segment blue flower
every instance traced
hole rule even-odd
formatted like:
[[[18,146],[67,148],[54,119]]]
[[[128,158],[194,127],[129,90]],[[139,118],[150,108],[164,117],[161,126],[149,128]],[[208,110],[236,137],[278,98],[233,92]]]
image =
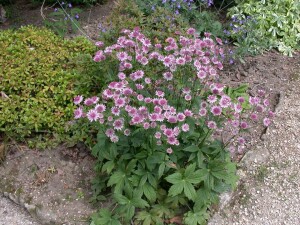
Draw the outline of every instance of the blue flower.
[[[72,4],[70,2],[68,5],[69,8],[72,8]]]

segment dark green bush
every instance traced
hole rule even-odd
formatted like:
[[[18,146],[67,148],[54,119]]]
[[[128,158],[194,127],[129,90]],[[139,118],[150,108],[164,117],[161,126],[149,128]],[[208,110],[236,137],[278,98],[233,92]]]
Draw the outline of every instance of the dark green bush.
[[[74,72],[72,72],[74,66],[69,63],[75,56],[82,52],[92,54],[95,50],[94,46],[85,39],[79,38],[72,40],[65,40],[61,39],[52,32],[46,29],[42,29],[29,26],[30,27],[23,27],[17,31],[9,30],[0,32],[0,89],[2,97],[0,99],[0,131],[22,137],[30,135],[33,132],[45,132],[50,133],[55,132],[60,133],[64,131],[66,122],[72,119],[73,107],[72,100],[75,94],[73,87]]]
[[[107,2],[109,0],[64,0],[66,1],[62,0],[59,0],[60,3],[64,3],[81,4],[90,4],[92,5],[98,3],[103,4]],[[58,2],[57,0],[46,0],[45,3],[53,3]],[[31,0],[31,2],[36,3],[41,3],[45,0]]]

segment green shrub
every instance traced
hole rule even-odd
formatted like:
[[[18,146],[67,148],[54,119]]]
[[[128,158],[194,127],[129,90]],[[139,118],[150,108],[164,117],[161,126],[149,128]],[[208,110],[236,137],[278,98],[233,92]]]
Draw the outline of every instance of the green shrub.
[[[120,36],[121,31],[124,29],[133,29],[137,27],[141,28],[149,37],[164,40],[166,37],[174,35],[174,31],[182,32],[184,28],[188,27],[190,25],[184,21],[180,15],[174,15],[173,12],[163,8],[157,8],[152,14],[147,16],[137,5],[134,0],[118,0],[115,4],[111,14],[107,18],[105,22],[102,27],[104,32],[101,33],[101,39],[106,43],[104,44],[114,43],[116,39]]]
[[[59,0],[60,3],[64,2],[65,3],[82,4],[94,4],[98,3],[103,4],[107,2],[107,0],[69,0],[67,1]],[[45,0],[30,0],[34,3],[41,3]],[[47,0],[44,2],[49,3],[54,3],[59,1],[56,0]]]
[[[223,9],[226,5],[219,4],[218,10],[214,5],[215,12],[209,8],[213,5],[211,5],[211,1],[207,1],[197,0],[192,2],[188,1],[181,0],[173,1],[169,0],[165,1],[157,0],[135,0],[137,4],[143,12],[147,15],[152,15],[156,8],[161,7],[168,10],[172,12],[173,15],[179,15],[188,23],[195,27],[199,33],[205,32],[209,32],[216,36],[223,37],[223,32],[222,24],[218,20],[217,14],[219,10]]]
[[[299,15],[300,4],[300,0],[272,0],[266,1],[248,0],[244,1],[236,0],[238,5],[230,9],[228,15],[232,17],[231,31],[230,35],[237,42],[236,44],[244,49],[246,49],[252,53],[258,53],[267,49],[275,48],[287,55],[291,55],[295,49],[299,49],[300,43],[300,13]]]
[[[56,132],[60,133],[64,131],[65,124],[72,118],[73,110],[73,106],[72,99],[75,95],[72,80],[74,76],[73,67],[69,62],[77,55],[82,52],[91,53],[95,51],[94,46],[85,39],[79,38],[72,40],[65,40],[61,39],[52,32],[46,29],[42,29],[29,26],[30,27],[23,27],[17,31],[9,30],[0,32],[0,46],[1,50],[0,55],[0,89],[2,97],[0,99],[0,131],[13,134],[19,137],[27,136],[34,132]]]

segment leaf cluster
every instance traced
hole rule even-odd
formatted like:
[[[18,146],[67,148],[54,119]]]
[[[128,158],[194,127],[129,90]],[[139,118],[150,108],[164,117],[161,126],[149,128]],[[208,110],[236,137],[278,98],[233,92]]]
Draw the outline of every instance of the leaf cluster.
[[[137,130],[129,137],[124,136],[116,143],[111,143],[104,133],[100,131],[97,137],[97,143],[92,150],[92,154],[99,159],[95,169],[100,176],[94,182],[95,192],[94,199],[105,199],[105,193],[112,193],[113,202],[110,209],[102,209],[92,217],[92,224],[102,225],[111,224],[129,224],[131,220],[136,224],[163,224],[175,217],[183,215],[183,223],[190,225],[205,224],[209,216],[209,210],[212,204],[218,203],[218,194],[235,187],[236,178],[235,171],[235,164],[230,162],[230,157],[220,142],[212,142],[204,141],[197,144],[197,140],[205,139],[205,130],[194,129],[196,131],[188,133],[184,139],[185,147],[174,149],[174,153],[170,155],[166,153],[164,147],[157,146],[150,133],[141,132]]]

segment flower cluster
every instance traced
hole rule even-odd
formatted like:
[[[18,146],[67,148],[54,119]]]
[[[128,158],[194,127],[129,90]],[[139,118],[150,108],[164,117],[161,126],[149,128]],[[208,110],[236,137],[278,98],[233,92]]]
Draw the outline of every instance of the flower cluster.
[[[221,58],[223,52],[221,39],[213,39],[209,33],[205,33],[205,37],[201,39],[197,36],[194,29],[190,28],[185,36],[179,34],[177,38],[168,37],[163,44],[158,42],[153,43],[137,29],[133,30],[123,30],[124,35],[118,38],[117,43],[100,50],[95,54],[94,61],[99,62],[111,57],[119,62],[119,71],[116,81],[109,83],[107,87],[101,94],[101,104],[96,96],[84,100],[82,96],[75,97],[74,103],[80,106],[73,112],[76,119],[85,117],[91,122],[96,122],[105,128],[105,134],[113,142],[118,142],[121,135],[128,136],[137,129],[147,131],[156,139],[156,144],[165,146],[167,153],[172,154],[172,147],[181,145],[182,137],[190,134],[195,130],[205,128],[208,133],[212,133],[216,136],[223,131],[230,131],[232,135],[230,139],[232,146],[244,146],[245,142],[243,138],[238,136],[239,131],[247,129],[250,121],[257,121],[262,118],[260,114],[266,111],[269,103],[265,97],[265,93],[261,90],[259,96],[247,99],[243,97],[233,98],[227,94],[225,85],[218,83],[218,71],[223,69]],[[263,119],[265,126],[269,125],[274,114],[270,111],[268,116]],[[251,116],[244,116],[245,106],[252,106]],[[97,46],[102,47],[103,42],[97,42]]]

